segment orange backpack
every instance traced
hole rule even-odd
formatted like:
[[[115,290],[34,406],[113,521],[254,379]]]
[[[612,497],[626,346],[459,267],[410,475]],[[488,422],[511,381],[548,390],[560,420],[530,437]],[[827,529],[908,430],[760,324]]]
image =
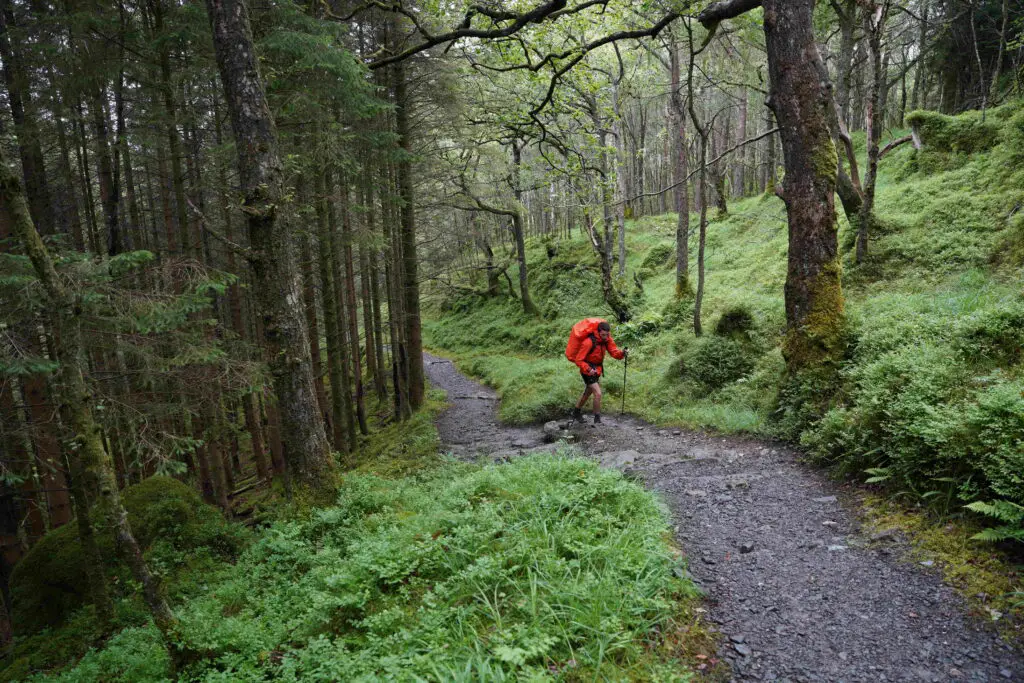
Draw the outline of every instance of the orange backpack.
[[[597,333],[598,325],[606,321],[604,319],[595,317],[584,319],[575,324],[572,328],[566,348],[565,353],[567,359],[571,362],[575,362],[577,353],[578,353],[581,345],[588,337]]]

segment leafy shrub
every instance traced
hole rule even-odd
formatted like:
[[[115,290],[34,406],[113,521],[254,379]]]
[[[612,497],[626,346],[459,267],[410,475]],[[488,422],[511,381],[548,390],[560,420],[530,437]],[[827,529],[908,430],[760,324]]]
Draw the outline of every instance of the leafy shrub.
[[[734,339],[716,336],[706,336],[699,339],[680,357],[678,364],[680,377],[693,380],[709,390],[719,389],[749,373],[754,366],[754,362],[745,346]]]
[[[817,434],[806,434],[803,441],[815,457],[829,461],[844,460],[847,472],[883,463],[892,468],[894,479],[903,482],[915,482],[935,476],[943,476],[963,463],[953,463],[958,450],[952,447],[962,429],[959,400],[966,382],[966,374],[955,353],[945,346],[925,345],[898,348],[851,370],[850,407],[833,409],[816,427]]]
[[[1024,383],[998,380],[981,390],[969,405],[966,418],[967,452],[983,475],[983,481],[991,492],[1001,497],[1024,503]]]
[[[645,339],[660,332],[663,322],[659,316],[651,318],[645,318],[615,325],[614,336],[616,343],[619,347],[635,346]]]
[[[977,363],[979,356],[986,361],[1003,365],[1012,365],[1020,362],[1024,345],[1024,305],[1018,302],[1008,302],[1002,306],[986,309],[966,320],[960,326],[957,342],[960,349],[966,354],[973,354]]]
[[[183,564],[202,547],[220,557],[232,557],[240,548],[245,537],[238,528],[227,523],[217,509],[204,503],[198,493],[187,485],[170,477],[156,476],[126,488],[122,498],[133,530],[142,549],[158,556],[156,564],[165,568]],[[27,634],[61,624],[70,612],[88,601],[88,587],[85,580],[84,559],[75,524],[71,523],[52,531],[39,540],[14,569],[11,577],[12,623],[17,633]],[[95,510],[93,522],[102,556],[108,561],[107,571],[121,576],[120,585],[125,585],[128,572],[118,559],[112,535]]]
[[[665,327],[675,327],[692,325],[694,312],[693,308],[693,299],[689,297],[685,297],[681,299],[675,297],[671,297],[662,308],[661,315]]]
[[[754,317],[749,307],[740,303],[724,311],[716,324],[714,332],[719,336],[745,340],[749,340],[751,332],[754,328]]]
[[[641,264],[640,268],[654,272],[667,267],[675,261],[675,246],[670,244],[661,243],[650,248]]]
[[[1003,126],[1002,137],[1004,144],[1012,158],[1018,160],[1024,156],[1024,108],[1021,108],[1012,115]]]

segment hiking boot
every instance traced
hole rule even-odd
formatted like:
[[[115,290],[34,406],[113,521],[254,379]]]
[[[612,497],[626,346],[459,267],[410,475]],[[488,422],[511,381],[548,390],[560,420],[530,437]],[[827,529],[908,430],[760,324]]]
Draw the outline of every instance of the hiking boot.
[[[595,425],[601,423],[601,415],[599,414],[594,414],[593,418],[593,422]]]
[[[583,418],[582,413],[580,408],[574,408],[572,412],[572,421],[582,422]]]

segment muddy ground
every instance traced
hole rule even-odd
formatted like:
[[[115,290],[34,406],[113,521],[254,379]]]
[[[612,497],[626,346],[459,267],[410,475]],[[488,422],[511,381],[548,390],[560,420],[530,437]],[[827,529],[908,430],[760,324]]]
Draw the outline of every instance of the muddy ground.
[[[606,414],[602,425],[574,424],[569,431],[587,455],[638,479],[662,496],[673,514],[678,542],[688,557],[691,575],[706,590],[709,613],[722,635],[719,655],[731,664],[733,681],[1024,681],[1024,655],[1001,642],[994,630],[968,613],[966,602],[943,582],[936,569],[904,559],[906,543],[897,532],[869,535],[860,529],[854,503],[845,501],[841,487],[800,462],[798,454],[780,444],[673,429],[659,429],[632,417]],[[460,458],[506,459],[547,447],[543,426],[505,427],[497,419],[497,393],[463,376],[450,361],[427,355],[425,368],[432,384],[447,391],[451,406],[437,422],[444,450]]]

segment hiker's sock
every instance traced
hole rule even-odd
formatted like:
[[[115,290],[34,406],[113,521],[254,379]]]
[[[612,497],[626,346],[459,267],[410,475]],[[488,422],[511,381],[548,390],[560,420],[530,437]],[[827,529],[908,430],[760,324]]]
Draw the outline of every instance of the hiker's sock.
[[[583,417],[582,416],[582,412],[580,408],[574,408],[572,412],[572,416],[573,420],[582,421]]]
[[[593,415],[594,424],[598,424],[601,423],[601,415],[596,413]]]

